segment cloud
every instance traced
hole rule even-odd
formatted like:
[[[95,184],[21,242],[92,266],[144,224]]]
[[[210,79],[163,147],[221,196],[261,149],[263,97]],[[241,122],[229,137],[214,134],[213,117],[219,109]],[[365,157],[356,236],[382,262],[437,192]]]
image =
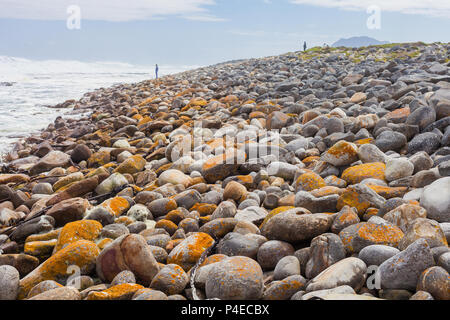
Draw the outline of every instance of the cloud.
[[[332,8],[337,8],[345,10],[352,10],[365,11],[372,6],[378,6],[383,11],[398,12],[408,14],[419,14],[440,17],[450,17],[450,0],[291,0],[290,3],[309,5]]]
[[[67,9],[73,5],[79,6],[81,10],[81,18],[88,20],[117,21],[128,21],[137,20],[160,19],[169,16],[176,16],[191,20],[202,21],[221,21],[225,20],[211,14],[207,8],[216,4],[215,0],[133,0],[129,1],[117,0],[11,0],[0,0],[0,18],[30,19],[47,20],[63,20],[67,19],[69,15]]]

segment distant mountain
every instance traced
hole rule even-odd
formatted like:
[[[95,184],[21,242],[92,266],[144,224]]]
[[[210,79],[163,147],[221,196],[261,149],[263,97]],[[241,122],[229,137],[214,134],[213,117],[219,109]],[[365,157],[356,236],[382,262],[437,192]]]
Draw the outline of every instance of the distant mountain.
[[[353,37],[345,39],[341,39],[336,42],[331,46],[335,47],[339,47],[341,46],[348,47],[363,47],[373,45],[378,45],[387,44],[390,42],[386,41],[381,41],[365,36],[362,36],[358,37]]]

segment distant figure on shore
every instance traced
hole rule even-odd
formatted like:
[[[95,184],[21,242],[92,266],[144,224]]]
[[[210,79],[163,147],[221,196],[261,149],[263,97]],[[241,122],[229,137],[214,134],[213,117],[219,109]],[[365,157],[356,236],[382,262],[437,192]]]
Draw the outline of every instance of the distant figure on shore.
[[[156,65],[155,71],[156,77],[157,80],[158,78],[158,74],[159,68],[157,63]]]
[[[307,48],[306,40],[303,45],[303,48],[305,52]]]

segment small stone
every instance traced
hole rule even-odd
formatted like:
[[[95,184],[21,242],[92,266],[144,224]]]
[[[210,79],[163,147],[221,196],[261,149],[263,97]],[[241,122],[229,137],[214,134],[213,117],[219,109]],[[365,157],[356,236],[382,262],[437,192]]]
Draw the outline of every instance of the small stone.
[[[307,280],[300,275],[292,275],[280,281],[274,281],[270,283],[264,292],[262,299],[265,300],[289,300],[297,292],[305,289]]]
[[[358,258],[364,261],[368,267],[373,265],[378,266],[385,261],[401,252],[396,248],[384,245],[371,245],[362,249],[359,253]]]
[[[358,160],[358,156],[357,155],[358,149],[355,144],[347,142],[348,141],[341,140],[334,145],[323,154],[321,158],[322,160],[335,166],[341,166],[348,165]]]
[[[276,266],[279,261],[284,257],[293,255],[295,251],[291,244],[281,241],[276,240],[272,240],[266,242],[260,246],[257,252],[257,260],[262,269],[269,270],[273,270]]]
[[[97,187],[95,190],[97,194],[101,195],[106,194],[111,192],[117,188],[128,184],[128,180],[121,174],[119,173],[115,173],[106,179],[99,185]]]
[[[61,300],[65,301],[74,300],[81,300],[81,295],[79,291],[75,288],[71,287],[59,287],[61,288],[57,288],[49,290],[34,296],[27,300],[43,300],[47,301],[52,300]]]
[[[444,233],[440,227],[439,223],[433,220],[428,219],[424,218],[417,218],[408,224],[407,229],[405,235],[401,240],[398,245],[399,250],[404,250],[410,245],[419,239],[425,239],[428,243],[431,248],[442,246],[448,246],[448,244]]]
[[[393,131],[384,131],[379,135],[378,135],[376,139],[375,144],[382,152],[386,152],[391,150],[394,151],[398,151],[404,147],[407,143],[407,138],[401,133]]]
[[[182,184],[185,188],[189,187],[192,183],[193,182],[192,178],[186,175],[182,172],[178,170],[172,169],[170,170],[165,171],[159,176],[158,181],[158,185],[162,186],[168,183],[175,185],[180,184]]]
[[[247,195],[247,191],[246,187],[239,183],[234,181],[230,181],[226,186],[224,190],[223,196],[223,200],[225,201],[229,199],[233,199],[234,201],[239,202],[243,201]]]
[[[160,270],[156,276],[153,279],[150,285],[151,288],[163,292],[167,295],[171,295],[181,293],[185,288],[189,281],[188,277],[184,270],[180,266],[173,264],[168,264]]]
[[[375,276],[380,278],[382,289],[403,289],[413,291],[415,290],[420,276],[427,268],[434,266],[434,260],[429,245],[425,239],[419,239],[403,251],[390,258],[381,264],[377,271]]]
[[[299,242],[304,240],[311,239],[323,233],[327,232],[330,228],[333,220],[332,216],[324,214],[297,214],[293,212],[287,211],[274,216],[263,225],[261,229],[261,234],[271,240],[277,240],[286,241],[292,243]]]
[[[321,235],[314,238],[311,242],[309,258],[308,262],[307,262],[305,274],[308,279],[312,279],[324,270],[335,263],[345,258],[346,252],[343,244],[340,238],[336,235],[332,233],[326,233]]]
[[[124,270],[115,276],[111,283],[111,286],[128,283],[132,284],[136,283],[136,280],[134,275],[131,271],[127,270]]]
[[[433,219],[437,221],[442,223],[446,222],[450,222],[450,197],[447,196],[450,194],[450,177],[446,177],[437,180],[430,185],[424,188],[423,194],[420,199],[420,205],[427,210],[428,218]]]
[[[213,238],[207,234],[202,232],[199,232],[192,235],[184,240],[171,251],[168,257],[167,262],[169,264],[176,264],[182,267],[186,272],[190,270],[197,262],[200,258],[203,252],[211,246],[214,242]]]
[[[421,274],[417,284],[417,291],[424,291],[429,293],[437,300],[450,300],[450,275],[446,270],[439,266],[435,266],[427,269]]]
[[[264,288],[263,275],[261,268],[257,262],[247,257],[233,257],[214,264],[212,269],[209,271],[205,286],[206,297],[209,299],[217,298],[223,300],[257,300],[262,297]]]
[[[273,279],[276,280],[282,280],[290,276],[295,275],[300,275],[300,263],[296,256],[286,256],[281,259],[278,262],[274,270]]]
[[[0,300],[16,300],[19,292],[19,283],[20,277],[19,273],[16,268],[8,265],[0,265]]]
[[[313,279],[309,283],[306,289],[306,292],[311,292],[320,290],[331,289],[345,285],[352,287],[356,292],[365,284],[367,267],[365,263],[360,259],[351,257],[342,260],[332,265],[323,271]]]
[[[392,181],[407,177],[412,175],[414,171],[414,165],[406,159],[402,158],[398,158],[400,159],[390,159],[386,162],[386,166],[385,175],[387,181]]]

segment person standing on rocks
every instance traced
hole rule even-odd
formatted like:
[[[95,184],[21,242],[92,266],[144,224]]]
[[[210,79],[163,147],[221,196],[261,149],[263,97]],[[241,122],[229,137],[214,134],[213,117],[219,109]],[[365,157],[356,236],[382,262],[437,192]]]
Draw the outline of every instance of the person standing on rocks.
[[[157,63],[156,65],[155,71],[156,77],[156,81],[158,78],[158,74],[159,68]]]
[[[306,41],[305,41],[303,45],[303,48],[305,52],[307,47]]]

